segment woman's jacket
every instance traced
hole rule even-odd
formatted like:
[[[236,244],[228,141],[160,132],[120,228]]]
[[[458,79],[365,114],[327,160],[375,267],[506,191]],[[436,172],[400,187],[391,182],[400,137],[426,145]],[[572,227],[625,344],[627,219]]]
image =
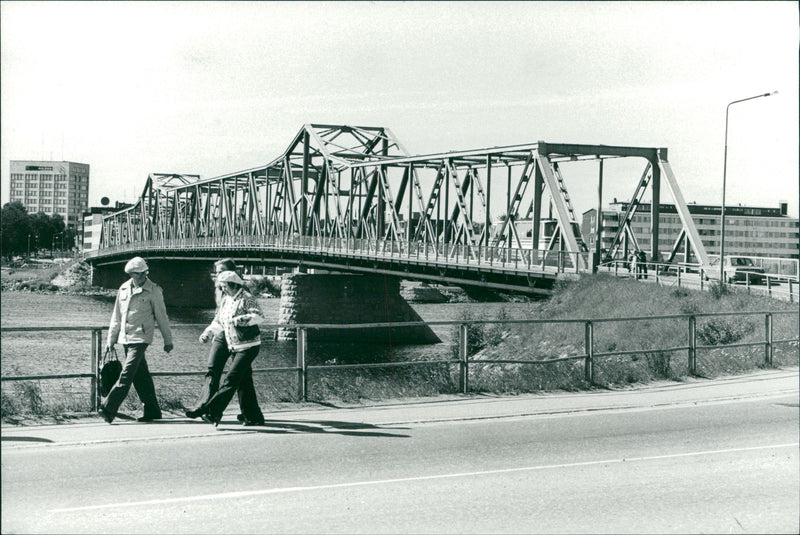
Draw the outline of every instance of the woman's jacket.
[[[240,351],[260,344],[260,330],[258,326],[266,322],[255,297],[242,287],[234,296],[224,295],[216,311],[213,321],[205,330],[203,334],[215,334],[224,333],[227,344],[231,351]]]

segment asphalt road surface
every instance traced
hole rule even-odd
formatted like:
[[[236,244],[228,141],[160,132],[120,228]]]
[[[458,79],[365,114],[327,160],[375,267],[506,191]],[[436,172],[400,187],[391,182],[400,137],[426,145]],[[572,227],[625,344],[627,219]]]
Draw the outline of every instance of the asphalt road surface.
[[[45,438],[28,437],[32,443],[2,448],[2,533],[702,533],[799,533],[800,486],[797,373],[793,387],[778,389],[745,381],[732,383],[729,395],[700,396],[672,403],[627,403],[616,408],[555,411],[543,415],[520,410],[520,414],[437,419],[435,406],[422,408],[405,422],[371,423],[369,411],[363,421],[339,419],[335,410],[302,419],[267,414],[268,424],[260,429],[236,427],[232,422],[213,431],[207,424],[175,420],[161,438],[143,438],[130,433],[155,426],[131,424],[90,428],[119,434],[119,438],[85,443],[50,444]],[[605,393],[586,400],[595,406]]]

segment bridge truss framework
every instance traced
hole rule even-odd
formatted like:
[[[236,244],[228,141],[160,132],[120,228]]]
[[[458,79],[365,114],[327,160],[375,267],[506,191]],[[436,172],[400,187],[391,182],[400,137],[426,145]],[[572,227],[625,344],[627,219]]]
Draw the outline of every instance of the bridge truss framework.
[[[490,247],[528,248],[532,251],[558,249],[573,254],[587,251],[561,169],[570,162],[592,160],[602,161],[611,158],[642,158],[646,164],[607,257],[626,255],[629,247],[639,248],[630,224],[647,188],[652,189],[650,259],[658,259],[659,209],[662,182],[670,189],[683,229],[670,254],[670,261],[680,247],[691,250],[700,265],[707,266],[709,260],[669,163],[666,149],[550,143],[546,142],[411,156],[387,128],[308,124],[301,128],[284,153],[266,165],[207,179],[194,175],[152,173],[135,205],[104,217],[100,250],[137,242],[181,238],[211,239],[236,236],[313,236],[323,239],[373,239],[401,243],[457,245],[474,259]],[[549,202],[556,229],[550,237],[539,236],[544,204]],[[492,198],[502,194],[502,214],[492,213]],[[531,222],[527,236],[520,236],[517,221]]]

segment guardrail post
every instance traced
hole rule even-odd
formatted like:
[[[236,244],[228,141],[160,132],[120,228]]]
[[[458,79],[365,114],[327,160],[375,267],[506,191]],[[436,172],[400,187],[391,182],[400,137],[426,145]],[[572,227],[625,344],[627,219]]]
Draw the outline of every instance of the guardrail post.
[[[459,377],[459,388],[462,394],[468,393],[468,377],[469,373],[468,366],[468,353],[467,349],[468,333],[468,328],[466,324],[461,324],[459,327],[459,335],[458,339],[459,349],[460,372]]]
[[[681,267],[679,264],[677,272],[677,287],[680,288],[681,286]]]
[[[585,325],[585,348],[586,352],[585,369],[585,379],[590,385],[593,384],[593,356],[594,352],[593,345],[593,325],[591,321],[587,321]]]
[[[765,316],[765,364],[771,367],[773,364],[774,349],[773,344],[773,317],[771,313],[767,313]]]
[[[101,339],[102,331],[98,329],[92,329],[91,334],[91,369],[90,388],[91,410],[93,412],[97,411],[99,407],[98,371],[101,357],[102,347]]]
[[[700,269],[699,274],[700,286],[700,290],[703,291],[704,287],[704,270],[702,269]]]
[[[793,303],[793,297],[792,282],[794,282],[790,279],[788,280],[789,290],[789,299],[790,303]]]
[[[769,275],[767,275],[766,277],[766,281],[768,294],[771,298],[772,293],[771,288],[771,279]]]
[[[298,399],[302,401],[307,401],[307,375],[306,352],[306,340],[307,330],[304,328],[298,327],[296,336],[297,340],[297,357],[298,379]]]
[[[690,375],[696,375],[697,362],[696,359],[696,340],[697,342],[696,333],[696,317],[692,315],[689,319],[688,346],[689,344],[688,355],[688,370]]]

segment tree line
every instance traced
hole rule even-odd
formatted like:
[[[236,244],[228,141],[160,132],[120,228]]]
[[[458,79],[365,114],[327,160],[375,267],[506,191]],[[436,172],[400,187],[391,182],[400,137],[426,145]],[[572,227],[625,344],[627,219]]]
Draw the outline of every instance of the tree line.
[[[64,219],[60,214],[48,215],[41,211],[30,215],[24,205],[19,200],[3,204],[1,216],[1,248],[3,256],[21,255],[38,253],[42,249],[50,250],[62,248],[69,249],[74,241],[74,231],[66,227]]]

